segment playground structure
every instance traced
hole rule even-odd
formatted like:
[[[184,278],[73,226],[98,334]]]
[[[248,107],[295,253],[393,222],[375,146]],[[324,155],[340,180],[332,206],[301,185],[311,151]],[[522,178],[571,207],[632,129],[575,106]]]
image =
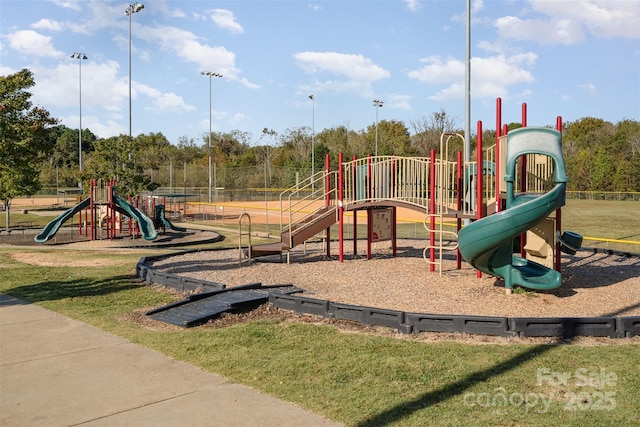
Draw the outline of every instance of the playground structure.
[[[52,239],[63,224],[78,215],[78,221],[79,233],[94,241],[104,238],[112,240],[125,232],[131,238],[137,238],[141,236],[144,240],[152,241],[158,237],[157,228],[169,228],[176,231],[183,232],[187,229],[173,225],[166,216],[164,204],[155,203],[159,197],[147,197],[142,199],[142,205],[138,197],[125,200],[115,193],[116,181],[112,180],[106,183],[99,180],[89,180],[89,195],[74,206],[66,210],[60,215],[48,223],[41,232],[34,237],[35,242],[44,243]]]
[[[371,257],[372,243],[389,240],[396,256],[396,208],[403,207],[423,213],[425,228],[429,235],[429,243],[424,249],[424,258],[430,266],[430,271],[442,270],[443,251],[456,250],[457,266],[465,259],[481,272],[504,278],[507,291],[516,285],[537,289],[552,289],[561,285],[560,249],[574,253],[581,246],[581,236],[569,232],[561,236],[561,208],[565,202],[566,174],[561,144],[562,118],[557,116],[555,129],[526,126],[526,103],[522,107],[522,128],[509,132],[501,123],[501,100],[497,99],[496,143],[485,149],[482,139],[482,123],[478,121],[476,155],[475,161],[464,162],[464,138],[458,134],[442,134],[439,155],[433,149],[428,157],[370,156],[345,162],[340,152],[337,170],[331,170],[327,155],[326,169],[280,194],[281,238],[279,243],[251,246],[247,252],[250,257],[287,253],[292,249],[320,233],[324,234],[327,256],[331,255],[330,226],[338,224],[339,261],[344,261],[344,214],[353,211],[353,237],[354,255],[357,249],[357,211],[367,211],[367,258]],[[444,230],[444,218],[455,220],[455,231]],[[469,224],[462,228],[463,220],[468,220]]]

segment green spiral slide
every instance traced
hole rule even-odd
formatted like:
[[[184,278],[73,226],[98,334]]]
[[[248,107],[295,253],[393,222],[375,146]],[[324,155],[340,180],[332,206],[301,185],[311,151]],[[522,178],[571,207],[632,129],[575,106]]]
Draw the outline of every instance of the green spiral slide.
[[[507,137],[506,183],[507,205],[505,210],[474,222],[464,227],[459,233],[458,242],[459,249],[465,260],[481,271],[504,279],[506,289],[517,285],[533,289],[553,289],[559,287],[562,282],[561,273],[513,254],[513,239],[530,229],[554,211],[565,204],[567,175],[562,152],[560,132],[546,128],[525,127],[511,131]],[[514,195],[514,182],[516,162],[519,157],[526,154],[540,154],[550,156],[554,162],[553,178],[555,185],[550,192],[542,194],[530,194]]]

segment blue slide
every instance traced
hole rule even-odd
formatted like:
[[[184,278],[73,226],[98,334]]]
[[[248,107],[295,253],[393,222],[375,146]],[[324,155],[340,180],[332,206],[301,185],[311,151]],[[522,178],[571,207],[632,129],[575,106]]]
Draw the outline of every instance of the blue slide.
[[[77,213],[89,205],[91,199],[87,198],[75,206],[67,210],[59,216],[53,220],[49,222],[41,232],[34,237],[34,241],[38,243],[44,243],[51,239],[57,232],[62,224],[67,221],[71,218]]]
[[[567,176],[562,152],[560,132],[546,128],[527,128],[515,129],[508,134],[506,171],[507,191],[507,206],[505,210],[472,223],[460,230],[458,241],[459,249],[463,257],[477,269],[491,275],[504,278],[506,289],[517,285],[533,289],[554,289],[562,284],[561,274],[542,265],[523,258],[513,253],[513,240],[520,235],[533,227],[551,213],[565,204]],[[553,179],[556,185],[547,193],[514,195],[514,178],[517,159],[524,154],[541,154],[549,156],[554,160],[554,167]]]
[[[113,197],[116,207],[122,209],[126,215],[134,219],[138,222],[140,229],[145,240],[154,240],[157,238],[158,234],[154,226],[153,221],[136,207],[128,203],[123,199],[114,194]]]

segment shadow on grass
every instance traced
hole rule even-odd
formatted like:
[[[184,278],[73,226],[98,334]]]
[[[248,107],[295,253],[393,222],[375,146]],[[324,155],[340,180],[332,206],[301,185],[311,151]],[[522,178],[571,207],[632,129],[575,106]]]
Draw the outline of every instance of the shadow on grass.
[[[101,296],[139,287],[132,282],[134,278],[129,275],[120,275],[97,280],[82,278],[65,281],[49,281],[28,285],[20,286],[6,291],[5,293],[31,303],[60,300],[74,297]]]
[[[358,427],[384,426],[398,422],[416,412],[429,407],[437,405],[446,400],[462,395],[465,391],[476,385],[487,381],[494,377],[505,373],[517,368],[521,365],[532,360],[556,347],[552,345],[538,345],[527,350],[503,362],[489,368],[475,372],[463,379],[453,383],[448,384],[436,390],[424,394],[412,400],[404,402],[396,406],[358,423]]]

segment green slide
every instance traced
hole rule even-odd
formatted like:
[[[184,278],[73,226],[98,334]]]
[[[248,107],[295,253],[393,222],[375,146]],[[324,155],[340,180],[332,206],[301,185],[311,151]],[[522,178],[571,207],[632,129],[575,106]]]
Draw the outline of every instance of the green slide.
[[[152,220],[138,209],[128,203],[123,199],[114,194],[113,197],[116,207],[122,209],[126,215],[134,219],[138,222],[140,229],[145,240],[155,240],[158,235]]]
[[[89,205],[91,199],[87,198],[75,206],[67,210],[59,216],[48,223],[42,231],[34,237],[34,241],[38,243],[44,243],[51,239],[57,232],[62,224],[70,219],[77,213]]]
[[[158,204],[155,208],[155,215],[165,227],[167,227],[175,231],[184,232],[188,229],[181,227],[177,226],[170,222],[170,220],[166,218],[165,209],[164,204]]]
[[[472,223],[460,230],[458,241],[459,250],[464,258],[476,268],[488,274],[504,278],[506,287],[511,288],[515,285],[536,289],[553,289],[559,287],[562,282],[561,273],[513,254],[513,239],[530,229],[554,211],[564,205],[567,177],[561,149],[561,136],[559,132],[548,128],[527,128],[515,129],[508,134],[507,147],[506,179],[507,183],[507,206],[505,210]],[[554,160],[554,171],[553,178],[555,185],[551,191],[540,195],[534,194],[514,195],[514,185],[515,167],[517,159],[523,154],[541,154],[549,156]]]

